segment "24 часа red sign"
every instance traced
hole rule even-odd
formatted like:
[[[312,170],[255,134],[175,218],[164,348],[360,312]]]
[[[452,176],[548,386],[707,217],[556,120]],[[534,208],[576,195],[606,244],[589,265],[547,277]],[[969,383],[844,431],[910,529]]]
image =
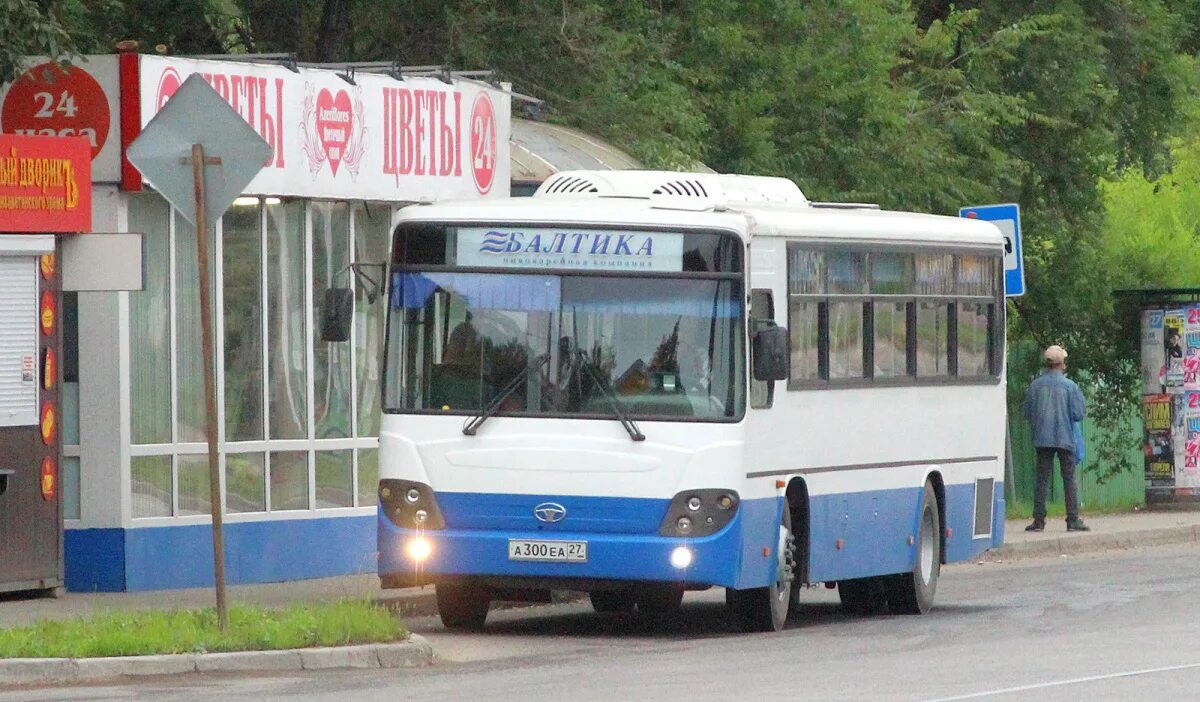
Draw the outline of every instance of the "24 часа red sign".
[[[52,137],[0,134],[0,233],[64,233],[87,232],[91,230],[91,164],[92,148],[88,140],[82,137]]]

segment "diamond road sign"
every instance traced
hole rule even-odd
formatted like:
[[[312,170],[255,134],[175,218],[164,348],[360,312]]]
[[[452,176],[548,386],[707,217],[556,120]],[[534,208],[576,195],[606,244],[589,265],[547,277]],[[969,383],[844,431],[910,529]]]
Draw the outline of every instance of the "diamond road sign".
[[[1004,204],[975,206],[959,208],[960,217],[988,221],[999,228],[1004,238],[1005,296],[1010,297],[1022,296],[1025,291],[1025,287],[1020,229],[1019,204]]]
[[[260,171],[272,153],[272,147],[197,73],[190,76],[147,125],[127,150],[128,159],[154,188],[160,193],[187,219],[194,224],[196,215],[193,172],[191,161],[193,144],[201,144],[204,150],[205,204],[208,223],[215,222]]]

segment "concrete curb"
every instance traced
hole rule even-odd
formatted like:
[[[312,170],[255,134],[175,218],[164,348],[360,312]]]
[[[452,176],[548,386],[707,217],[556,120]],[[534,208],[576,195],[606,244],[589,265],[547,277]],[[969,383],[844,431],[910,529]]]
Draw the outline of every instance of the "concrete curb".
[[[1200,541],[1200,524],[1110,533],[1096,532],[1078,533],[1055,538],[1049,538],[1008,544],[985,553],[981,560],[988,562],[1007,561],[1066,555],[1075,555],[1113,550],[1132,549],[1195,542]]]
[[[374,644],[338,647],[280,650],[71,659],[67,658],[40,658],[0,659],[0,686],[72,684],[124,677],[162,675],[201,672],[229,672],[311,670],[338,668],[395,668],[423,666],[432,663],[433,651],[429,641],[413,633],[407,641],[393,644]]]

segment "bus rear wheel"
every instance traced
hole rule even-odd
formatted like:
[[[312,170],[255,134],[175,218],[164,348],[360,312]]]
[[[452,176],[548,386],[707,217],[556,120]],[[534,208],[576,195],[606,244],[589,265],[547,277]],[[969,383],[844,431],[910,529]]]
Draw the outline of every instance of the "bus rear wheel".
[[[911,572],[888,576],[888,598],[891,611],[898,614],[924,614],[932,608],[940,573],[941,555],[941,525],[936,495],[932,486],[926,482],[923,496],[916,545],[916,562]]]
[[[795,539],[792,533],[790,508],[786,498],[782,504],[782,513],[778,533],[775,578],[770,586],[743,590],[726,589],[726,600],[739,628],[744,631],[781,631],[785,627],[789,611],[795,599],[792,595],[794,584]]]
[[[436,584],[436,598],[440,619],[447,629],[479,630],[483,627],[490,606],[491,594],[486,588],[469,582],[442,582]]]

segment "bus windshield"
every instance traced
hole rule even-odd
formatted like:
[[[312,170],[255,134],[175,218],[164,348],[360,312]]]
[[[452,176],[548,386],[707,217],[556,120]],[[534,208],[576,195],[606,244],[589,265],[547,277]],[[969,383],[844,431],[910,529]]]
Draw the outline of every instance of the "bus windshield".
[[[733,279],[612,275],[586,275],[402,270],[392,275],[384,401],[384,411],[476,414],[496,403],[495,415],[614,418],[614,394],[619,411],[639,419],[731,420],[742,416],[744,401],[741,283]]]

